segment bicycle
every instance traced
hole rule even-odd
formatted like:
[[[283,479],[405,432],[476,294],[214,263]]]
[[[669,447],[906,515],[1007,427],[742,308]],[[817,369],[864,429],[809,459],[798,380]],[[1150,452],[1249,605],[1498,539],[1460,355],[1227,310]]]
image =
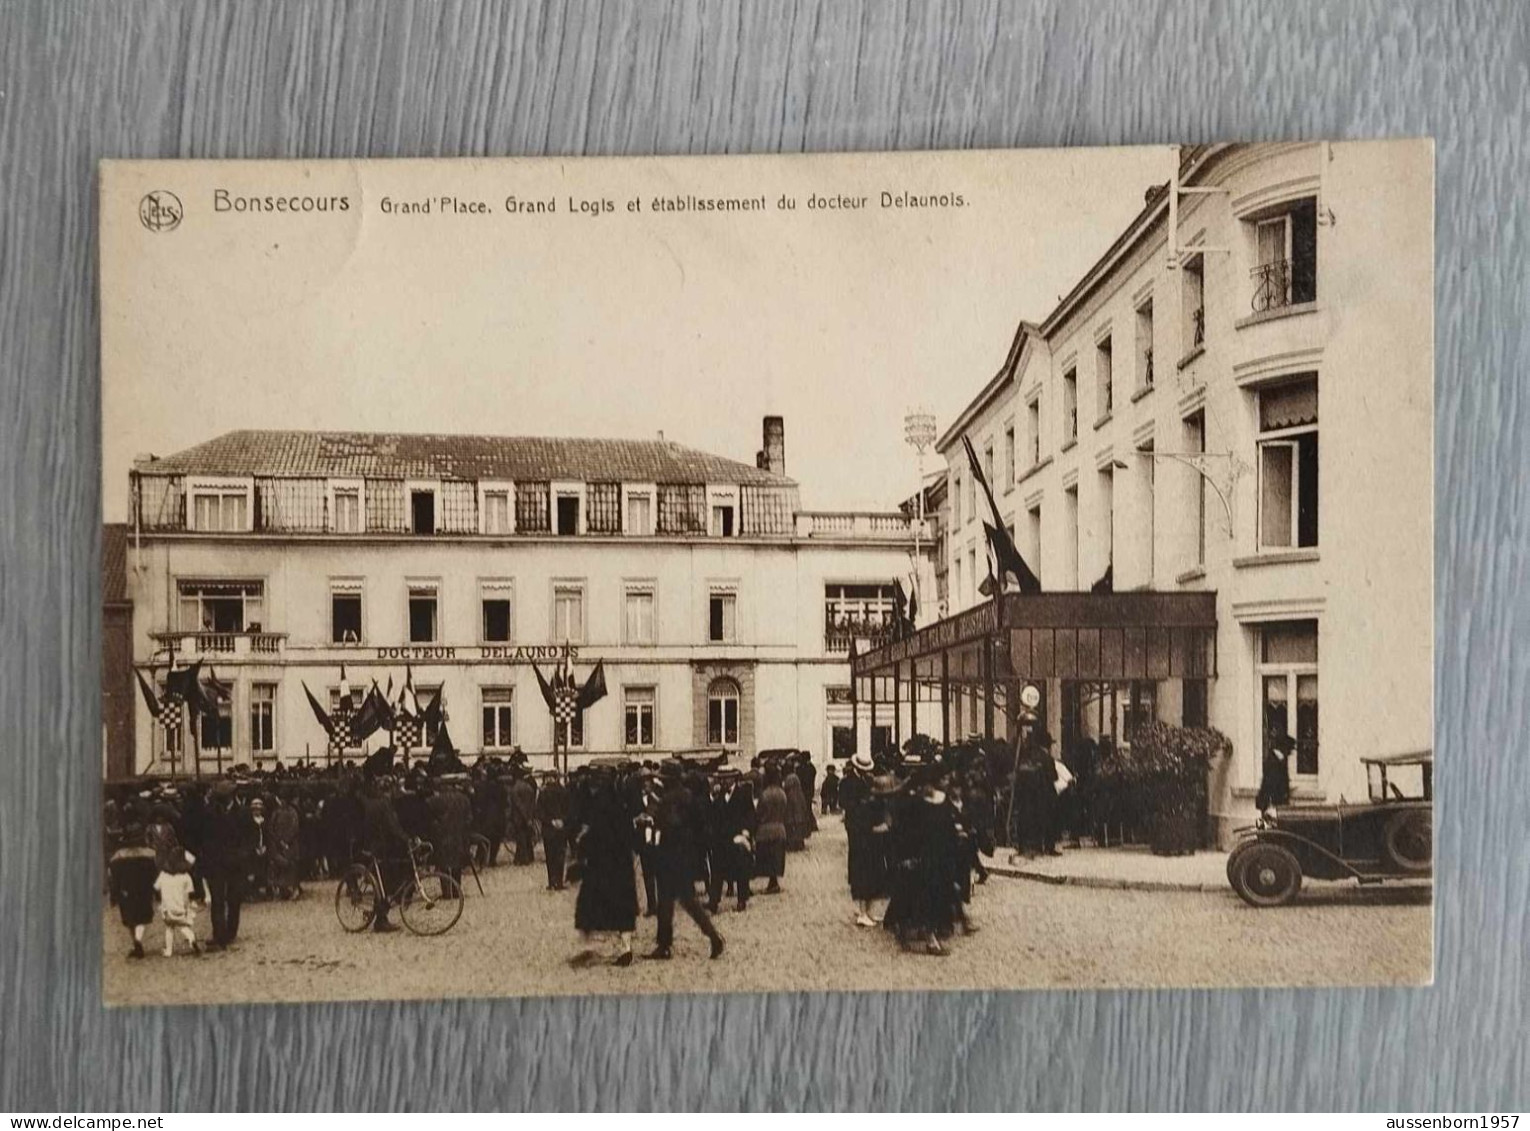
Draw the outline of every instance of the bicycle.
[[[428,841],[415,841],[409,851],[410,873],[402,878],[393,892],[386,896],[387,905],[398,907],[404,926],[414,935],[439,936],[452,928],[461,917],[465,900],[459,883],[447,873],[425,864],[432,848]],[[371,853],[361,852],[361,860],[350,865],[342,875],[335,896],[336,914],[342,928],[349,933],[359,933],[373,926],[385,888],[379,859]]]

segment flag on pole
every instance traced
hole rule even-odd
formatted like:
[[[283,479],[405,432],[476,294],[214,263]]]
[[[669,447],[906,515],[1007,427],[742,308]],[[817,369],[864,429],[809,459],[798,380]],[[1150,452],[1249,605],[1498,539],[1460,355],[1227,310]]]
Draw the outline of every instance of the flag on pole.
[[[1003,523],[992,489],[983,472],[975,450],[969,437],[962,436],[974,481],[980,485],[987,500],[993,522],[984,524],[990,551],[990,579],[983,591],[985,595],[1002,592],[1009,577],[1013,577],[1021,593],[1036,593],[1041,591],[1040,581],[1024,561]]]
[[[580,713],[607,695],[607,688],[602,661],[597,661],[595,668],[582,687],[578,690],[576,704]]]

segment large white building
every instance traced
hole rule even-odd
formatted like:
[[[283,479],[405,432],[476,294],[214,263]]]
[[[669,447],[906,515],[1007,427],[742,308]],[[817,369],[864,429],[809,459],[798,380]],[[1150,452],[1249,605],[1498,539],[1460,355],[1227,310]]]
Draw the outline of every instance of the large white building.
[[[536,763],[553,749],[553,725],[530,664],[549,674],[566,653],[581,681],[602,660],[609,693],[570,726],[574,762],[599,754],[649,756],[689,748],[803,748],[820,760],[851,742],[848,657],[851,638],[876,640],[893,622],[894,582],[910,583],[915,533],[903,514],[803,512],[796,483],[785,475],[784,423],[769,416],[754,467],[662,441],[235,431],[170,457],[138,459],[132,473],[128,568],[135,664],[162,683],[169,663],[199,660],[233,691],[222,718],[201,720],[196,737],[156,725],[143,701],[137,703],[138,772],[184,772],[327,756],[325,739],[302,688],[333,704],[340,694],[342,664],[350,687],[401,686],[407,669],[422,703],[442,690],[452,738],[468,754],[524,749]]]
[[[1004,635],[992,671],[1000,686],[1039,671],[1049,729],[1060,740],[1106,733],[1127,742],[1132,717],[1215,725],[1232,739],[1235,755],[1214,775],[1211,806],[1223,832],[1250,816],[1267,734],[1288,733],[1298,742],[1292,775],[1298,798],[1335,800],[1366,795],[1362,757],[1432,746],[1432,406],[1433,402],[1432,155],[1426,142],[1226,145],[1186,149],[1173,181],[1148,191],[1143,211],[1043,321],[1021,324],[1001,368],[939,441],[949,467],[943,546],[952,614],[987,603],[977,588],[988,572],[982,522],[989,514],[961,442],[970,437],[1019,549],[1050,593],[1087,594],[1109,571],[1115,598],[1050,602],[1034,633]],[[953,683],[952,737],[984,731],[980,682]],[[1139,622],[1162,614],[1183,619],[1182,634],[1156,636]],[[1030,614],[1014,603],[1016,625]]]

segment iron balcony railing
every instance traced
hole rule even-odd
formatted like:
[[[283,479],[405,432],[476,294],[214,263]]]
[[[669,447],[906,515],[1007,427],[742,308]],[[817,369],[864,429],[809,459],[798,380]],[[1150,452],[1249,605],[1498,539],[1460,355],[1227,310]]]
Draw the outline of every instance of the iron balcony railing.
[[[1250,272],[1253,282],[1252,309],[1255,314],[1314,301],[1316,288],[1315,264],[1299,258],[1295,260],[1277,260],[1255,266]]]

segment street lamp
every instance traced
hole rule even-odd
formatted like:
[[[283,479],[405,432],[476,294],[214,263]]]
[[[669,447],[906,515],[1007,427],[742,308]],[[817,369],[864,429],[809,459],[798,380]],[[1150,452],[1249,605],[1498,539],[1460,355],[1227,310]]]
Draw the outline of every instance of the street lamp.
[[[914,536],[914,566],[913,585],[916,602],[922,610],[924,603],[921,588],[921,537],[925,519],[924,504],[924,491],[925,483],[924,460],[927,449],[933,445],[937,436],[936,419],[933,413],[921,407],[906,411],[904,422],[905,441],[915,449],[918,468],[918,482]]]

